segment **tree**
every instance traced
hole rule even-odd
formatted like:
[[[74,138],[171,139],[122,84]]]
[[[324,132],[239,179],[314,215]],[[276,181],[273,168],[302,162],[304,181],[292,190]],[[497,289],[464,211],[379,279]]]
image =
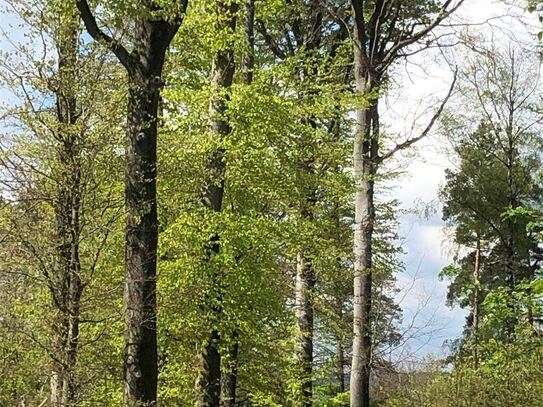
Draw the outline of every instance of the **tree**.
[[[209,105],[209,126],[210,136],[218,139],[218,147],[211,152],[206,165],[206,178],[204,182],[202,193],[202,203],[206,210],[218,213],[222,211],[224,198],[225,182],[224,139],[230,135],[231,127],[228,118],[228,109],[229,89],[232,85],[235,70],[234,59],[234,42],[231,38],[236,29],[238,6],[236,2],[225,3],[218,2],[215,9],[216,29],[219,35],[224,35],[227,39],[224,46],[218,46],[213,58],[211,72],[211,97]],[[215,270],[210,273],[211,288],[203,305],[204,317],[209,319],[208,324],[210,328],[209,336],[204,343],[200,352],[199,373],[196,384],[198,397],[197,406],[206,407],[218,407],[221,401],[221,375],[220,332],[217,326],[220,322],[222,310],[223,286],[223,274],[221,270]],[[206,263],[212,261],[211,257],[220,254],[221,238],[219,232],[214,232],[205,247]],[[230,401],[224,400],[225,405]]]
[[[320,206],[327,206],[331,198],[322,188],[323,181],[333,173],[341,172],[341,165],[326,155],[325,150],[341,145],[344,134],[341,129],[344,120],[344,104],[337,97],[332,99],[331,114],[308,106],[315,106],[333,88],[342,93],[350,78],[350,69],[340,66],[344,56],[338,50],[343,44],[347,34],[344,26],[336,24],[333,14],[321,0],[288,2],[285,8],[278,10],[272,5],[264,8],[264,16],[270,12],[271,17],[257,19],[257,28],[269,52],[291,71],[286,75],[300,103],[307,104],[307,113],[303,112],[299,118],[304,131],[295,146],[298,158],[295,164],[299,181],[298,187],[302,197],[293,204],[292,216],[298,217],[299,237],[308,235],[309,230],[321,237],[322,217]],[[317,278],[319,271],[315,268],[318,263],[317,245],[310,239],[299,241],[296,257],[295,296],[298,370],[301,404],[307,407],[313,405],[313,373],[315,340],[315,310]]]
[[[2,208],[9,226],[4,228],[3,249],[5,256],[2,272],[9,276],[11,270],[17,270],[12,276],[23,276],[29,286],[21,289],[21,297],[36,295],[35,307],[43,307],[51,317],[25,320],[9,311],[6,326],[17,341],[24,338],[47,355],[50,366],[42,366],[40,357],[36,357],[35,365],[52,371],[40,374],[50,379],[49,401],[54,406],[73,406],[84,399],[88,389],[84,383],[94,366],[87,366],[89,372],[82,372],[79,363],[81,348],[89,345],[90,335],[86,326],[96,297],[88,287],[94,283],[104,257],[104,251],[119,216],[118,207],[110,192],[115,189],[116,179],[112,176],[104,177],[100,167],[109,160],[109,169],[114,171],[116,159],[114,152],[117,141],[115,129],[117,112],[110,104],[115,98],[108,88],[115,73],[105,61],[102,54],[80,43],[79,19],[74,5],[55,2],[37,3],[13,1],[11,5],[22,21],[28,24],[29,40],[43,39],[40,59],[24,52],[26,43],[17,44],[19,59],[13,57],[6,59],[1,69],[2,81],[12,87],[19,101],[4,113],[12,132],[6,135],[2,147],[0,164],[6,176],[2,183],[2,194],[9,196]],[[104,141],[102,133],[107,126],[97,122],[107,109],[109,117],[108,140]],[[112,101],[98,106],[94,97],[108,98]],[[30,305],[27,309],[30,315],[35,313]],[[15,284],[23,283],[15,277]]]
[[[127,16],[132,22],[130,40],[132,47],[131,52],[116,38],[112,37],[99,27],[98,23],[86,0],[75,0],[89,35],[109,48],[125,68],[129,79],[125,163],[125,201],[127,213],[125,239],[125,290],[124,297],[125,309],[124,406],[131,407],[156,403],[158,372],[156,324],[156,273],[158,234],[156,191],[157,136],[159,97],[162,81],[162,74],[168,48],[180,26],[187,7],[187,0],[172,0],[162,4],[152,1],[143,1],[130,11],[135,14]]]
[[[355,202],[354,237],[354,338],[350,386],[352,407],[369,407],[369,388],[371,368],[371,350],[372,260],[372,243],[375,218],[374,191],[375,179],[379,165],[398,151],[407,148],[426,135],[443,108],[443,103],[426,129],[419,135],[397,145],[382,155],[380,151],[379,95],[387,79],[389,67],[400,59],[417,51],[409,48],[427,36],[436,27],[462,4],[462,0],[455,2],[448,0],[442,4],[432,1],[416,4],[410,2],[378,1],[371,3],[361,0],[352,0],[353,26],[352,44],[353,50],[355,93],[362,99],[367,99],[367,105],[361,99],[356,109],[356,125],[354,135],[354,146],[353,161],[356,190]],[[444,100],[446,104],[453,88]]]
[[[478,342],[489,338],[511,340],[523,308],[516,297],[521,286],[534,280],[539,266],[537,242],[527,228],[531,218],[528,214],[536,205],[542,187],[536,175],[541,167],[541,161],[531,148],[541,143],[539,133],[542,116],[534,104],[538,88],[538,75],[532,66],[529,55],[514,50],[480,49],[475,47],[478,63],[482,57],[487,63],[488,69],[482,69],[468,58],[468,65],[462,75],[462,100],[470,100],[474,109],[464,114],[455,114],[449,123],[449,132],[459,139],[455,144],[455,151],[459,159],[458,169],[447,172],[447,183],[442,192],[444,203],[444,217],[455,230],[454,242],[470,249],[469,254],[459,259],[457,267],[450,266],[442,273],[453,280],[449,288],[449,302],[458,301],[461,306],[472,306],[467,326],[475,366],[478,365]],[[487,321],[487,313],[495,312],[487,307],[497,292],[507,289],[506,300],[508,309],[494,327],[482,337],[479,328],[480,323]],[[526,311],[533,327],[533,312],[529,305]],[[480,123],[476,129],[470,128],[470,123]]]

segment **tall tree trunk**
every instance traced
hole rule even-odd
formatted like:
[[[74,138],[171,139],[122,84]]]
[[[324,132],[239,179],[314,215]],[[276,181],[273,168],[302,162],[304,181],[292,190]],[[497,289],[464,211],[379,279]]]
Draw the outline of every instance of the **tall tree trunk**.
[[[514,333],[517,322],[516,312],[517,308],[516,301],[513,294],[517,285],[517,268],[516,263],[518,263],[516,249],[517,243],[515,237],[519,233],[518,226],[510,217],[507,221],[507,228],[508,230],[506,242],[506,267],[510,292],[509,307],[511,315],[506,322],[508,340],[511,341]],[[510,209],[516,209],[519,205],[516,193],[516,188],[514,176],[514,169],[516,165],[516,155],[514,139],[514,109],[510,108],[506,129],[507,140],[506,157],[507,161],[506,165],[507,171],[508,193],[508,197]]]
[[[481,241],[478,233],[476,239],[475,263],[473,276],[474,284],[472,303],[473,325],[473,349],[472,353],[473,359],[473,364],[475,369],[478,369],[479,365],[478,350],[478,342],[479,314],[479,291],[480,271],[481,249]]]
[[[201,407],[218,407],[220,403],[221,387],[221,365],[220,344],[221,338],[217,326],[220,322],[222,310],[222,276],[217,271],[212,277],[212,292],[208,293],[208,299],[211,305],[205,306],[205,313],[209,312],[209,326],[213,327],[207,341],[203,347],[199,356],[199,366],[196,384],[196,391],[197,395],[196,406]],[[216,52],[212,60],[211,78],[212,94],[209,106],[209,124],[210,132],[222,140],[230,134],[231,130],[227,117],[228,109],[228,91],[232,84],[235,69],[234,58],[234,44],[231,38],[225,47]],[[208,177],[203,187],[202,202],[205,207],[214,212],[221,212],[224,193],[226,165],[224,161],[225,150],[221,145],[212,154],[207,165]],[[221,2],[216,3],[217,26],[216,30],[228,36],[235,31],[238,5],[234,2]],[[209,243],[207,250],[208,259],[220,253],[220,235],[215,235]]]
[[[156,191],[157,135],[159,98],[163,66],[167,49],[171,39],[171,34],[166,23],[157,21],[138,26],[136,47],[139,51],[139,63],[135,64],[129,69],[130,81],[127,117],[127,142],[125,156],[125,203],[127,212],[125,236],[125,282],[124,299],[125,309],[124,404],[127,407],[152,406],[156,404],[158,372],[156,303],[156,279],[158,228]]]
[[[311,254],[306,248],[302,248],[297,255],[296,278],[296,327],[298,338],[299,383],[301,387],[301,406],[306,407],[311,407],[313,403],[313,377],[314,319],[314,294],[316,282],[316,275]],[[297,42],[298,50],[304,52],[306,60],[299,72],[299,81],[303,85],[310,81],[316,81],[319,75],[319,66],[315,63],[322,40],[322,8],[321,0],[312,0],[310,3],[311,17],[307,26],[302,29],[300,18],[296,19],[293,23],[293,32]],[[305,200],[300,212],[301,217],[304,221],[313,223],[315,219],[314,212],[317,201],[315,183],[314,179],[317,175],[315,164],[315,154],[312,144],[304,146],[308,154],[299,164],[304,176],[309,178],[310,185],[306,187]],[[303,125],[310,126],[313,131],[318,131],[318,125],[314,116],[302,118]],[[318,90],[312,89],[310,84],[309,91],[306,97],[310,101],[318,97]]]
[[[238,363],[240,343],[239,342],[239,330],[236,328],[232,334],[232,344],[228,350],[228,366],[225,366],[221,381],[221,407],[235,407],[236,403],[236,397],[238,377]]]
[[[356,112],[356,125],[354,141],[353,162],[356,187],[355,200],[354,255],[353,348],[350,387],[351,407],[370,407],[370,388],[372,341],[371,325],[372,285],[372,242],[375,217],[374,192],[374,184],[377,167],[379,125],[378,110],[378,101],[374,97],[368,108],[358,108]],[[356,91],[361,97],[369,98],[376,89],[378,82],[377,78],[373,78],[368,69],[363,52],[364,45],[355,32],[355,50],[354,54]]]
[[[158,109],[163,69],[167,51],[182,22],[182,18],[187,6],[187,0],[172,0],[173,12],[167,19],[159,16],[164,10],[154,2],[144,2],[145,14],[134,16],[132,52],[128,52],[120,42],[101,30],[86,0],[75,0],[89,35],[109,47],[128,72],[129,80],[125,158],[125,204],[126,208],[124,314],[125,331],[124,370],[124,407],[156,406],[158,372],[156,302],[156,276],[158,233],[157,204],[156,198]]]
[[[373,163],[368,158],[368,144],[374,144],[366,141],[362,142],[357,135],[355,141],[355,171],[356,184],[355,207],[354,252],[354,297],[353,306],[354,330],[351,378],[351,407],[369,407],[369,397],[372,344],[371,322],[372,288],[372,239],[375,216],[374,197],[374,186],[375,168]],[[360,112],[358,119],[358,126],[367,120],[360,121],[362,115],[366,116],[366,112]]]
[[[156,314],[156,259],[158,239],[157,205],[156,198],[156,164],[158,97],[158,88],[147,83],[137,83],[134,79],[129,92],[125,179],[125,203],[127,211],[125,239],[125,283],[124,296],[125,312],[124,393],[125,407],[152,405],[156,402],[158,368],[157,361]]]
[[[77,55],[78,55],[78,28],[79,18],[74,14],[69,16],[65,25],[60,27],[58,35],[59,69],[59,86],[56,95],[59,146],[58,151],[59,162],[57,183],[58,187],[55,207],[57,254],[57,264],[53,275],[49,276],[49,280],[55,313],[53,323],[54,341],[50,400],[52,406],[74,406],[77,402],[75,370],[77,359],[79,340],[80,303],[83,286],[81,282],[79,251],[81,199],[81,143],[80,136],[74,126],[78,118],[77,96],[75,92]]]

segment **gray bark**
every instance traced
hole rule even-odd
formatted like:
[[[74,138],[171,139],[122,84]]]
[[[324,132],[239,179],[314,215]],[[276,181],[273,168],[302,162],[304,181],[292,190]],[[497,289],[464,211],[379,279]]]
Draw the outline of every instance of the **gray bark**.
[[[480,272],[481,250],[481,239],[477,233],[476,242],[475,261],[473,277],[474,285],[472,303],[473,327],[473,352],[472,350],[473,364],[476,370],[479,366],[478,348],[479,312],[479,290]]]
[[[351,0],[353,15],[353,47],[355,90],[358,95],[370,104],[366,107],[358,107],[356,111],[356,125],[354,137],[353,163],[356,189],[355,197],[354,256],[353,347],[350,392],[351,407],[370,407],[371,346],[372,340],[371,326],[372,286],[372,241],[375,216],[374,193],[374,184],[378,165],[398,151],[407,148],[427,135],[443,108],[443,103],[421,135],[398,145],[380,157],[379,152],[379,138],[378,91],[391,65],[401,57],[401,51],[423,38],[460,6],[463,0],[458,0],[454,5],[452,0],[446,0],[435,18],[424,24],[412,23],[402,20],[402,2],[390,2],[379,0],[371,3],[363,0]],[[397,29],[401,22],[407,24],[398,36]],[[448,100],[452,88],[444,102]]]
[[[372,346],[371,319],[372,293],[372,242],[375,217],[374,194],[374,185],[377,166],[378,142],[378,107],[377,100],[373,100],[368,108],[359,108],[356,113],[356,125],[353,156],[354,173],[356,186],[355,199],[354,254],[353,345],[351,376],[350,386],[352,407],[369,407]],[[363,59],[357,56],[355,51],[355,72],[356,90],[359,95],[367,97],[374,89],[377,82],[370,74],[362,63]]]

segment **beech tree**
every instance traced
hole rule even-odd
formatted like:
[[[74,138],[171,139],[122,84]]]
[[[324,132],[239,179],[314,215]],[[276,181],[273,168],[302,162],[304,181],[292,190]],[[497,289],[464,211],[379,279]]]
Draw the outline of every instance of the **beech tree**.
[[[99,27],[97,19],[86,0],[75,0],[88,34],[109,48],[126,70],[129,80],[125,161],[125,202],[127,211],[125,238],[125,290],[124,297],[125,311],[124,406],[155,405],[157,394],[158,366],[156,327],[156,273],[158,234],[156,191],[157,138],[159,99],[160,90],[163,85],[162,74],[168,48],[180,26],[187,7],[187,0],[175,0],[162,4],[152,1],[142,1],[135,5],[120,6],[121,11],[127,12],[132,24],[130,35],[131,50]]]
[[[57,2],[33,3],[15,0],[11,4],[19,19],[33,24],[28,31],[28,39],[47,38],[41,45],[42,58],[36,59],[25,51],[26,43],[16,43],[19,58],[7,58],[1,69],[2,82],[11,86],[20,103],[7,110],[8,124],[15,130],[4,138],[0,163],[5,177],[2,182],[2,193],[9,197],[4,206],[10,224],[5,229],[5,263],[2,272],[10,275],[9,269],[18,270],[14,275],[27,276],[29,292],[42,293],[47,288],[49,303],[43,303],[39,297],[37,301],[51,315],[26,324],[12,314],[6,327],[18,337],[26,337],[34,345],[45,351],[50,360],[49,375],[50,389],[48,398],[52,406],[73,406],[80,402],[87,389],[84,384],[88,373],[82,373],[79,365],[80,349],[91,341],[88,329],[82,325],[88,323],[96,295],[88,287],[93,284],[102,264],[104,249],[119,216],[117,201],[108,194],[115,188],[115,177],[104,177],[99,169],[105,160],[110,160],[110,169],[115,169],[116,111],[107,103],[99,107],[93,97],[109,97],[114,101],[114,95],[107,90],[110,76],[115,74],[100,53],[81,45],[79,19],[75,7]],[[102,124],[96,122],[103,113],[102,109],[109,110],[109,141],[101,140]],[[97,79],[103,82],[98,86],[92,82]]]
[[[228,119],[228,93],[233,81],[235,67],[234,62],[234,41],[226,41],[226,46],[219,46],[213,57],[211,72],[211,98],[209,104],[209,124],[210,136],[218,138],[217,147],[211,153],[206,166],[206,179],[203,186],[202,195],[202,203],[205,208],[214,212],[222,212],[225,183],[224,139],[229,136],[231,129]],[[196,383],[199,400],[196,405],[204,407],[218,407],[221,400],[221,374],[220,331],[216,326],[220,321],[222,312],[223,278],[221,270],[210,272],[211,288],[203,305],[204,314],[209,320],[208,324],[211,330],[200,352],[200,360],[199,375]],[[229,38],[236,29],[238,4],[234,2],[227,3],[219,2],[216,5],[216,30]],[[220,233],[214,232],[205,249],[207,260],[220,252],[221,240]],[[224,399],[225,405],[229,401]]]
[[[381,154],[380,150],[379,93],[386,80],[389,68],[400,59],[415,51],[409,48],[414,46],[460,6],[462,1],[447,1],[442,4],[431,1],[420,5],[409,2],[387,1],[377,1],[373,4],[360,0],[352,0],[353,28],[352,38],[353,50],[355,92],[362,98],[366,98],[369,105],[356,108],[356,127],[354,135],[354,145],[353,162],[356,187],[354,230],[354,338],[350,386],[352,407],[370,407],[369,388],[371,368],[371,350],[372,334],[370,329],[372,280],[372,243],[375,218],[374,192],[375,178],[379,164],[401,150],[409,147],[427,134],[443,108],[443,104],[438,109],[426,128],[420,135],[407,140]],[[452,87],[444,101],[445,104],[452,91]]]
[[[96,406],[100,405],[232,407],[237,406],[321,406],[493,405],[539,405],[541,397],[532,390],[543,382],[540,330],[543,311],[542,256],[541,160],[534,147],[541,142],[539,60],[532,56],[524,61],[518,46],[505,53],[470,43],[474,57],[442,52],[452,64],[462,65],[441,101],[430,107],[425,127],[417,135],[389,134],[387,123],[388,93],[398,77],[399,64],[430,48],[453,47],[446,21],[464,1],[260,0],[170,0],[104,1],[10,0],[7,8],[19,14],[14,27],[0,43],[0,290],[0,405]],[[453,231],[459,253],[441,275],[451,279],[448,302],[470,310],[463,336],[451,346],[451,356],[415,363],[396,360],[409,352],[409,341],[425,334],[407,326],[425,303],[411,297],[402,311],[400,286],[410,265],[402,262],[406,245],[399,233],[404,208],[396,197],[397,154],[429,135],[438,121],[452,142],[457,166],[446,170],[443,215]],[[441,115],[449,102],[457,102],[443,121]]]

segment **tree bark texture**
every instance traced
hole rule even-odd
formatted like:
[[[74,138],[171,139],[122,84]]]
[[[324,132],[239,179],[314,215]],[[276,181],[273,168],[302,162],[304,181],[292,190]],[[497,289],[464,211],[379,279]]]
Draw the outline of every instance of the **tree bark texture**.
[[[171,39],[169,26],[166,22],[143,22],[138,28],[137,36],[138,62],[129,69],[130,78],[127,114],[127,141],[125,153],[125,204],[127,213],[125,235],[125,278],[124,301],[125,306],[124,403],[125,407],[152,406],[156,404],[158,368],[157,362],[156,275],[158,235],[158,226],[156,192],[157,134],[159,97],[162,71],[167,49]]]
[[[186,1],[172,0],[172,5],[178,8],[168,18],[150,15],[134,16],[132,52],[128,50],[117,40],[101,30],[86,0],[75,0],[89,35],[108,46],[127,70],[129,79],[125,157],[125,204],[126,210],[124,312],[125,335],[124,366],[124,407],[156,406],[158,367],[157,359],[156,276],[158,233],[156,190],[157,137],[159,97],[162,85],[162,74],[168,48],[179,28],[187,5]],[[151,15],[163,10],[155,2],[147,1],[143,5]]]

